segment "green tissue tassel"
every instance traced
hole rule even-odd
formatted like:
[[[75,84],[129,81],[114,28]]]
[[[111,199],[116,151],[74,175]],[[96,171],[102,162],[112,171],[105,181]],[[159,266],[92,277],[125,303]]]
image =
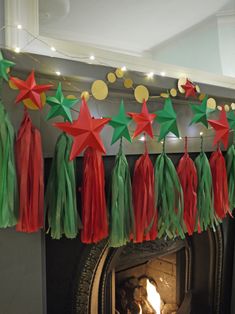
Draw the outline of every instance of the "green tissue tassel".
[[[229,148],[226,155],[226,164],[228,183],[229,201],[230,209],[232,212],[235,207],[235,148],[234,144],[229,147]]]
[[[14,130],[3,105],[0,100],[0,228],[4,228],[9,227],[16,225],[17,221],[17,182],[15,166],[14,151]]]
[[[167,236],[171,239],[179,235],[182,239],[185,238],[183,227],[184,226],[183,219],[183,194],[182,189],[177,173],[173,164],[169,157],[163,151],[157,158],[155,164],[155,189],[156,205],[158,209],[158,237]]]
[[[127,160],[120,146],[119,154],[116,156],[115,163],[112,173],[112,187],[111,208],[110,239],[109,237],[111,247],[119,247],[124,245],[130,241],[130,235],[134,233],[134,216],[132,202],[132,195],[131,180],[130,176],[129,167]]]
[[[64,233],[66,237],[71,239],[77,237],[78,230],[81,226],[81,220],[77,213],[76,196],[76,186],[74,162],[69,160],[69,156],[71,148],[72,140],[63,132],[59,137],[56,144],[55,151],[47,186],[46,195],[46,207],[48,211],[48,218],[49,230],[51,230],[51,237],[54,239],[60,239]]]
[[[197,157],[194,162],[197,170],[198,182],[197,197],[198,217],[197,222],[198,220],[198,232],[206,231],[208,227],[212,227],[215,231],[215,226],[218,222],[217,217],[216,219],[213,203],[214,203],[213,188],[211,171],[209,162],[207,157],[205,153],[201,152]]]

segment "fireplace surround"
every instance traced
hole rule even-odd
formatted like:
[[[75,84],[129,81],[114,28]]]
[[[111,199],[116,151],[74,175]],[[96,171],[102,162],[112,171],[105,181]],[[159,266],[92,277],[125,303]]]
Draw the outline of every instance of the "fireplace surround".
[[[184,258],[180,257],[179,274],[180,267],[185,268],[185,275],[177,281],[179,292],[180,305],[184,306],[178,314],[221,314],[231,314],[230,309],[233,279],[233,266],[234,244],[235,224],[234,219],[228,218],[214,230],[210,230],[187,238],[183,241],[177,238],[173,240],[162,239],[141,244],[129,244],[123,247],[116,249],[108,247],[108,240],[92,245],[82,244],[79,237],[72,240],[63,238],[58,241],[51,239],[49,235],[46,236],[46,269],[47,291],[47,314],[113,314],[114,307],[115,292],[113,288],[115,283],[115,269],[131,267],[136,263],[132,264],[130,256],[138,256],[138,263],[144,263],[154,257],[161,256],[174,252],[183,252]],[[105,157],[105,163],[106,173],[110,173],[114,157]],[[128,155],[128,162],[132,168],[136,158]],[[82,165],[81,160],[77,160],[77,171],[79,172]],[[171,159],[177,162],[178,156],[172,154]],[[187,302],[190,298],[190,309],[187,313]],[[45,170],[50,167],[50,160],[47,161]],[[106,181],[109,187],[109,176]]]
[[[184,299],[190,292],[192,295],[192,299],[187,309],[192,308],[189,312],[183,312],[182,308],[180,309],[182,313],[199,313],[210,313],[217,314],[221,313],[221,292],[222,260],[223,244],[221,227],[219,225],[215,232],[211,230],[204,235],[208,251],[207,259],[203,261],[205,273],[207,273],[208,288],[208,304],[203,304],[194,288],[193,279],[194,274],[193,263],[195,253],[194,241],[189,237],[185,240],[176,239],[174,240],[168,240],[164,239],[136,244],[131,243],[121,248],[115,249],[108,247],[108,241],[103,241],[98,244],[88,246],[82,256],[76,275],[73,300],[72,314],[91,313],[97,313],[108,314],[115,313],[114,296],[114,288],[115,280],[114,276],[115,268],[130,267],[147,261],[157,256],[161,256],[178,251],[178,257],[180,261],[177,271],[180,274],[177,283],[177,289],[180,303],[184,306]],[[202,269],[198,276],[205,276]],[[185,269],[184,276],[181,275]]]

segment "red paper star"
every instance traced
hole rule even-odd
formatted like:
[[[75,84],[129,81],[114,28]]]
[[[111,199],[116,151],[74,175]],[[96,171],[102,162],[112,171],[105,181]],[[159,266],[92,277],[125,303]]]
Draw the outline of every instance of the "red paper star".
[[[11,77],[10,79],[12,82],[20,91],[17,97],[15,102],[18,103],[26,99],[30,99],[40,110],[42,108],[42,104],[40,94],[50,89],[53,85],[49,84],[45,85],[37,85],[35,80],[34,71],[32,71],[25,81],[19,79],[15,77]]]
[[[146,103],[146,101],[144,101],[142,107],[141,113],[135,113],[129,112],[128,115],[131,116],[136,123],[137,125],[136,129],[132,137],[133,138],[137,137],[137,136],[143,132],[147,133],[152,139],[153,137],[153,132],[152,125],[153,121],[156,117],[156,114],[152,113],[149,113],[148,110]]]
[[[70,160],[74,159],[77,156],[87,147],[91,147],[95,149],[104,153],[106,152],[103,144],[99,134],[103,128],[105,124],[106,124],[112,119],[106,118],[96,119],[91,117],[90,112],[85,99],[83,99],[79,115],[77,120],[73,121],[73,123],[68,122],[60,123],[55,123],[54,125],[65,132],[74,137],[73,143],[70,155]]]
[[[187,79],[186,84],[180,86],[185,90],[185,97],[187,98],[191,96],[194,97],[196,97],[196,88],[194,84]]]
[[[228,145],[229,133],[229,125],[224,107],[220,113],[219,120],[208,120],[209,124],[213,127],[216,133],[215,134],[213,145],[215,145],[220,141],[222,141],[223,144],[226,149]]]

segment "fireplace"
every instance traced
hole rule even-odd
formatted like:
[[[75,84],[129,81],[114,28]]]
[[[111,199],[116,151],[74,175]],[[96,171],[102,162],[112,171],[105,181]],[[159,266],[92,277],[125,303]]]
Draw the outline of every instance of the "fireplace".
[[[182,254],[181,251],[153,258],[143,263],[126,268],[119,268],[117,264],[115,271],[115,308],[119,314],[133,313],[152,314],[169,314],[176,313],[180,306],[182,297],[178,288],[181,278],[185,278],[185,269],[179,266],[185,264],[185,254]]]
[[[177,239],[160,239],[140,244],[131,243],[118,249],[109,248],[107,239],[95,245],[86,245],[81,242],[79,237],[72,240],[63,238],[59,241],[52,240],[49,235],[46,235],[46,258],[47,314],[114,314],[116,307],[116,291],[119,284],[119,279],[124,271],[142,265],[149,266],[156,260],[160,261],[175,256],[176,264],[175,271],[176,277],[175,281],[176,285],[176,303],[179,307],[176,314],[230,314],[231,297],[233,278],[235,219],[228,218],[214,231],[210,229],[206,232],[188,237],[184,240]],[[106,157],[105,161],[106,173],[110,173],[115,157]],[[154,279],[159,290],[161,280],[148,272],[144,272],[134,276],[139,277],[144,274],[150,279]],[[127,160],[133,168],[135,159],[132,155]],[[77,172],[81,171],[82,163],[78,158],[77,163]],[[162,298],[166,305],[173,301],[166,300],[163,293]],[[177,164],[177,155],[170,156]],[[109,187],[109,177],[106,177],[107,185]],[[45,164],[49,168],[49,161]]]
[[[148,241],[140,244],[130,243],[123,247],[116,249],[108,247],[108,241],[104,241],[98,244],[86,246],[76,277],[73,298],[73,314],[89,313],[110,314],[118,313],[122,314],[145,313],[140,306],[141,302],[140,293],[145,294],[147,279],[155,287],[160,296],[162,307],[161,314],[170,314],[174,313],[181,314],[197,313],[214,314],[220,313],[222,257],[222,236],[220,225],[215,232],[211,230],[200,235],[196,234],[183,240],[179,239],[158,239],[154,241]],[[121,301],[136,304],[135,310],[131,312],[120,307]],[[208,252],[202,261],[200,259],[199,244]],[[128,285],[128,279],[130,287],[129,292],[123,290],[123,285]],[[201,294],[196,286],[204,284],[201,288],[205,294]],[[125,295],[132,292],[132,297],[128,296]],[[198,269],[200,263],[204,268]],[[198,271],[198,278],[194,277]],[[141,293],[141,286],[145,287]],[[199,242],[203,240],[203,245]],[[139,305],[139,311],[136,310]]]

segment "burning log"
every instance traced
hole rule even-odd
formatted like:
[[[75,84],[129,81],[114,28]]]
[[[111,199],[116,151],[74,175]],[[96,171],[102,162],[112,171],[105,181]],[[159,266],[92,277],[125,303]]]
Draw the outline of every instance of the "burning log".
[[[179,307],[175,304],[164,304],[163,299],[162,301],[160,295],[158,292],[156,283],[151,279],[145,276],[140,278],[134,277],[129,278],[124,281],[119,289],[117,289],[117,301],[116,299],[117,309],[120,314],[173,314]]]

